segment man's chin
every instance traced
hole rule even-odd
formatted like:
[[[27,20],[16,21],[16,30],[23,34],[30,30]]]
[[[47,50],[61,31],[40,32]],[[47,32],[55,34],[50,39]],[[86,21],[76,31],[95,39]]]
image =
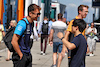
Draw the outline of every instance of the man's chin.
[[[37,21],[37,18],[32,19],[36,21]]]
[[[86,16],[82,17],[85,18],[86,18]]]

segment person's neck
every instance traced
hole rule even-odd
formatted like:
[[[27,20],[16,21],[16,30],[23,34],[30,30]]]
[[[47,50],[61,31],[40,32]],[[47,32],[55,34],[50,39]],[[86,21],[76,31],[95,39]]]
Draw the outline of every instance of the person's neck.
[[[94,28],[92,25],[91,28]]]
[[[76,17],[78,17],[78,19],[83,19],[83,18],[80,14]]]
[[[34,21],[28,16],[27,15],[27,19],[29,23],[32,23]]]
[[[83,34],[79,31],[76,31],[74,37],[75,37],[80,34]]]

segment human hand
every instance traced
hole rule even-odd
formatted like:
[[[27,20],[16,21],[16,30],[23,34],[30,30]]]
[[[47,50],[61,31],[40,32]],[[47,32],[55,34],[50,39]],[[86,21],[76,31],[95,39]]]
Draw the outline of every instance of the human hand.
[[[94,30],[90,31],[93,33],[94,33]]]
[[[53,46],[53,42],[51,40],[49,43],[51,47]]]
[[[23,55],[22,53],[20,56],[19,54],[20,57],[20,61],[22,59]]]
[[[57,36],[59,36],[57,37],[61,39],[63,37],[63,33],[59,32],[58,32]]]

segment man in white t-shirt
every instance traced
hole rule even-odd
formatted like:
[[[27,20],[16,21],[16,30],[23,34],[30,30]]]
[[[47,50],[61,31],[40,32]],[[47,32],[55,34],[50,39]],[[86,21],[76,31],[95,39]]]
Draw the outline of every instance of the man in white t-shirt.
[[[53,67],[56,67],[56,66],[57,65],[57,67],[59,67],[60,67],[60,66],[62,59],[62,55],[61,55],[63,44],[61,40],[57,37],[57,33],[60,32],[62,32],[64,35],[64,31],[66,31],[67,27],[65,23],[63,22],[62,21],[62,16],[63,16],[60,12],[58,15],[58,21],[56,21],[53,23],[52,24],[51,30],[50,33],[49,43],[52,47],[53,44]],[[57,50],[59,52],[58,57],[58,64],[57,64],[56,64],[57,56]]]

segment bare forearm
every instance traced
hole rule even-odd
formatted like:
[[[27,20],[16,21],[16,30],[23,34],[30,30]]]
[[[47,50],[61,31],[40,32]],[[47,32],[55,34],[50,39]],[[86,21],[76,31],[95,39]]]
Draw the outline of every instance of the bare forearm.
[[[4,31],[2,32],[3,36],[5,36],[5,32]]]
[[[70,32],[68,31],[67,30],[64,37],[67,41],[69,38],[69,36]]]
[[[92,32],[87,33],[90,34]]]
[[[49,42],[52,41],[53,41],[53,37],[54,36],[50,35]]]
[[[70,50],[74,49],[75,48],[77,47],[72,43],[71,43],[64,38],[65,39],[62,39],[63,44]]]
[[[20,37],[21,36],[19,36],[15,34],[14,33],[12,40],[12,42],[11,42],[15,51],[17,52],[20,57],[24,56],[23,55],[19,47],[18,41]]]
[[[95,31],[94,34],[96,35]]]
[[[66,31],[64,38],[68,41],[69,37],[68,39],[70,32]],[[66,47],[63,42],[63,49],[67,48]]]
[[[53,41],[53,34],[54,30],[52,29],[51,28],[50,35],[49,42]]]
[[[18,42],[12,42],[13,47],[16,52],[17,52],[19,56],[23,54],[22,53],[19,47],[19,46]]]
[[[77,48],[76,47],[74,43],[70,43],[67,39],[66,41],[66,38],[63,37],[63,33],[59,32],[57,35],[62,41],[65,46],[70,50]]]

